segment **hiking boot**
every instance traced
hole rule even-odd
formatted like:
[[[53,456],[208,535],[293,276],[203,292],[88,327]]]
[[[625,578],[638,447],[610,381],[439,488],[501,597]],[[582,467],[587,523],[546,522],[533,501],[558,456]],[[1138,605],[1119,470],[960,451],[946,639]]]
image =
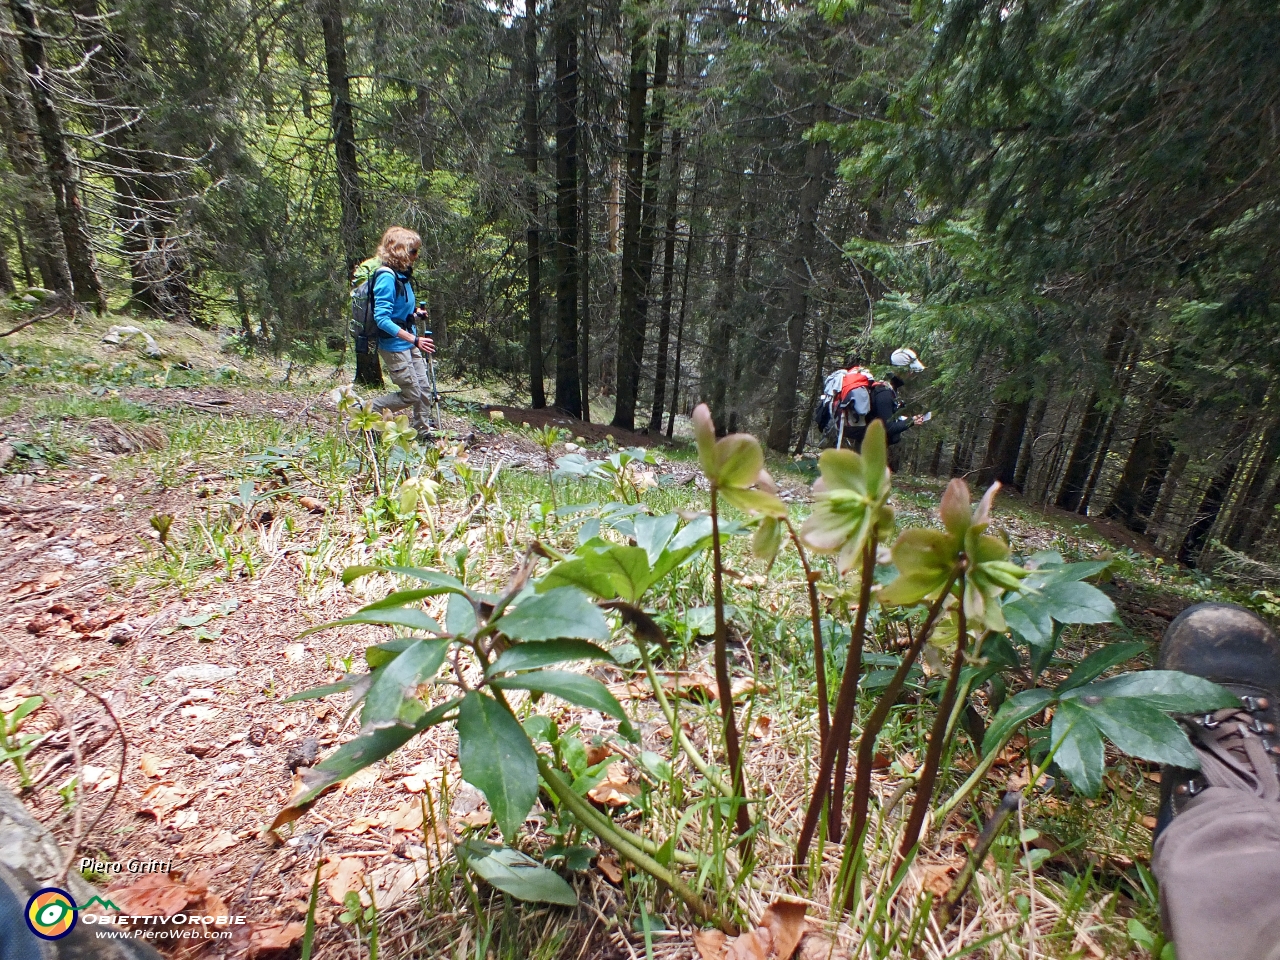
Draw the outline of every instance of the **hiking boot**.
[[[1210,679],[1240,697],[1240,705],[1199,716],[1178,717],[1201,759],[1200,771],[1165,766],[1161,773],[1161,800],[1156,835],[1201,792],[1211,785],[1246,790],[1266,800],[1280,800],[1280,639],[1264,620],[1241,607],[1218,603],[1202,603],[1189,608],[1172,621],[1165,632],[1157,660],[1157,669],[1175,670]]]

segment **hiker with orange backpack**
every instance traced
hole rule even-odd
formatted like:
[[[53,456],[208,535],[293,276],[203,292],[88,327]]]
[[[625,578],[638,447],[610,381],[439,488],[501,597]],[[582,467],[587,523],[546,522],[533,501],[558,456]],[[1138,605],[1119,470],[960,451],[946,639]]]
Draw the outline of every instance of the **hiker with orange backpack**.
[[[896,372],[886,381],[877,380],[859,357],[850,357],[842,368],[829,375],[824,382],[823,395],[815,416],[820,430],[824,433],[834,428],[836,448],[841,448],[847,438],[855,450],[859,450],[867,426],[873,419],[881,419],[885,426],[887,440],[890,445],[897,443],[906,429],[930,420],[929,414],[898,418],[896,414],[902,403],[897,393],[905,382]],[[909,348],[898,348],[891,356],[891,365],[905,373],[919,373],[925,370],[916,353]]]

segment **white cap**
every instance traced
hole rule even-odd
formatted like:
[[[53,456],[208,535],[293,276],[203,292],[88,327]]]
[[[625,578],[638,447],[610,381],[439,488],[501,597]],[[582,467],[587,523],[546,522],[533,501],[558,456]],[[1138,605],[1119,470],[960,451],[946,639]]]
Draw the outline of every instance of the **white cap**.
[[[898,367],[909,367],[912,372],[917,373],[923,372],[926,368],[919,360],[917,354],[909,348],[902,347],[894,351],[891,356],[891,365]]]

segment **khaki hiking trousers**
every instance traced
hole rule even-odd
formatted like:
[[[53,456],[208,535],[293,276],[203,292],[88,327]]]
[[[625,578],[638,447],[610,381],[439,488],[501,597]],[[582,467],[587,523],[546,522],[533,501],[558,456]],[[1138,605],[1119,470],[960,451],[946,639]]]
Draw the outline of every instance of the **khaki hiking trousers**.
[[[1237,789],[1210,785],[1188,803],[1156,840],[1152,865],[1160,886],[1161,914],[1166,935],[1174,943],[1177,960],[1280,960],[1280,803]]]
[[[416,347],[408,350],[393,352],[379,349],[378,353],[384,370],[395,385],[399,388],[399,392],[383,395],[373,401],[373,410],[378,412],[387,411],[396,412],[410,407],[410,425],[421,433],[431,429],[430,408],[430,390],[425,357]]]

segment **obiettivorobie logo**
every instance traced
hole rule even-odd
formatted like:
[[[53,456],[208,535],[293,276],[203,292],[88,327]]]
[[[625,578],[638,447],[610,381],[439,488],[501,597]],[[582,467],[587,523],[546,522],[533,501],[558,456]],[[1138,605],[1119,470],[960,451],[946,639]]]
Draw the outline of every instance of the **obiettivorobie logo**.
[[[98,904],[104,909],[119,912],[119,907],[94,895],[83,908],[77,906],[70,893],[60,888],[50,887],[38,890],[28,901],[25,917],[28,926],[32,933],[44,940],[57,940],[69,935],[76,925],[78,912]]]

